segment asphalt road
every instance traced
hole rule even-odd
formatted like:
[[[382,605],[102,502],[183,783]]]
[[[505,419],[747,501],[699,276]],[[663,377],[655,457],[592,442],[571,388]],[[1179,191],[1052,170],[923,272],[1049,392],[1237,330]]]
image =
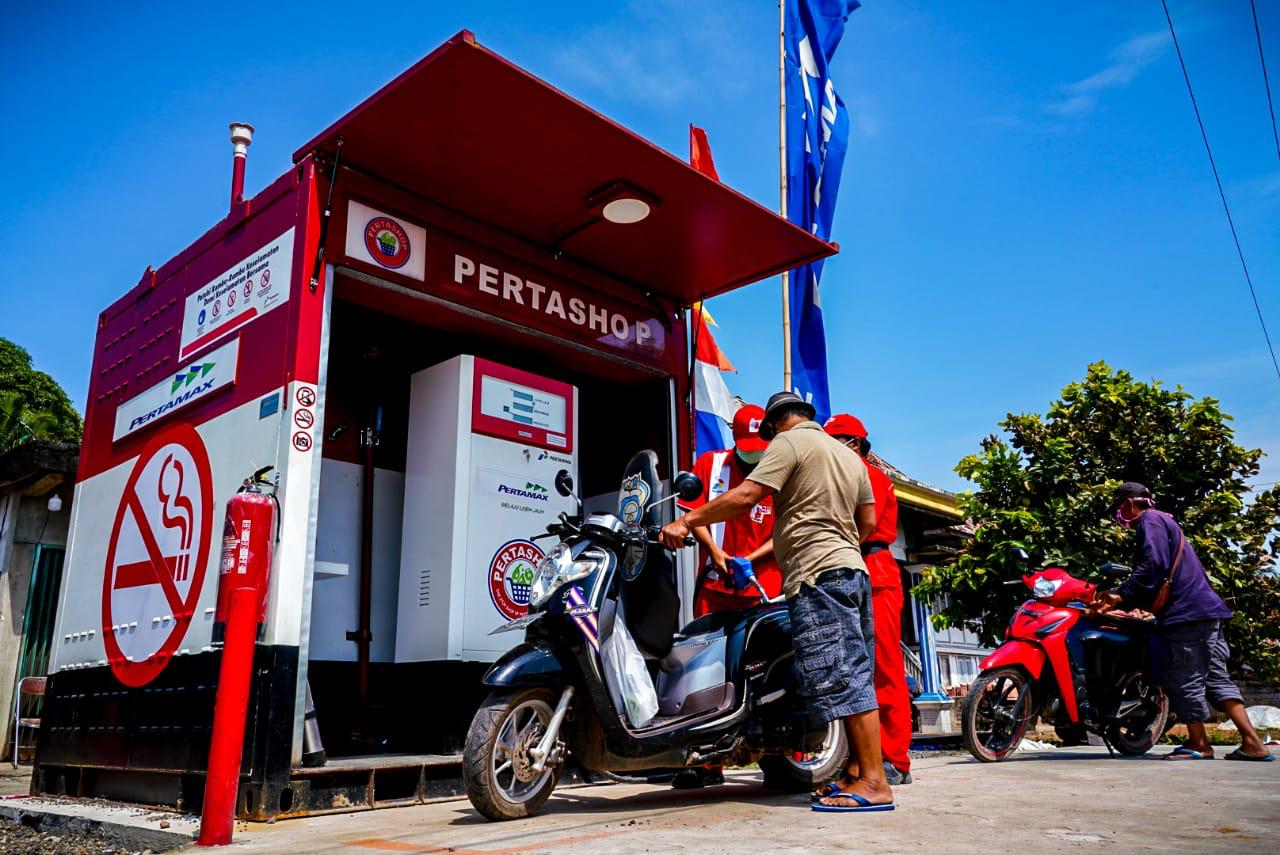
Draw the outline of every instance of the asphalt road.
[[[986,765],[961,757],[938,757],[915,762],[916,783],[897,789],[898,809],[890,813],[834,815],[812,813],[805,798],[765,792],[756,773],[731,772],[725,786],[699,791],[678,792],[658,786],[606,785],[560,789],[534,819],[495,824],[479,818],[464,798],[420,806],[252,825],[237,835],[236,851],[306,853],[453,853],[457,855],[524,855],[600,851],[612,853],[677,852],[684,854],[757,852],[1042,852],[1275,852],[1280,833],[1280,763],[1250,764],[1221,761],[1168,763],[1156,757],[1110,759],[1103,748],[1082,748],[1025,754],[1000,764]]]

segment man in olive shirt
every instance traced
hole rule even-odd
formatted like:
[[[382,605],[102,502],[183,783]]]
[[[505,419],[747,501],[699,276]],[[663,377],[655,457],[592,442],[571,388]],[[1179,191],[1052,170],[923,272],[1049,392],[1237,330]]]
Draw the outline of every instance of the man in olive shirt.
[[[843,719],[850,744],[850,760],[845,777],[812,803],[815,810],[832,811],[892,810],[893,794],[884,776],[880,747],[878,710],[874,689],[874,635],[869,581],[859,542],[875,528],[874,498],[865,464],[831,437],[814,420],[814,408],[792,393],[782,392],[770,398],[759,436],[772,439],[761,461],[743,483],[663,528],[661,538],[668,547],[679,548],[691,527],[729,520],[747,512],[765,497],[773,496],[775,512],[774,549],[784,574],[783,592],[788,599],[796,671],[813,726],[823,726],[836,719]]]

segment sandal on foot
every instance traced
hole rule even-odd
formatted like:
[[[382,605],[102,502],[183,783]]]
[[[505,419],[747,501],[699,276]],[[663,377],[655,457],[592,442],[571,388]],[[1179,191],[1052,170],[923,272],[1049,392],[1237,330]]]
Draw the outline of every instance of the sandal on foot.
[[[1204,753],[1183,747],[1179,747],[1163,756],[1164,760],[1180,761],[1201,760],[1211,760],[1215,758],[1212,752]]]
[[[1275,760],[1274,756],[1270,753],[1260,756],[1251,755],[1244,752],[1242,748],[1238,748],[1224,756],[1224,759],[1234,761],[1263,762],[1271,762]]]
[[[844,794],[838,781],[833,781],[823,786],[816,791],[811,793],[811,802],[817,802],[824,798],[836,797]]]
[[[828,805],[821,802],[816,802],[811,805],[812,810],[820,812],[875,812],[895,810],[896,806],[894,803],[880,804],[874,804],[862,796],[853,793],[838,791],[827,798],[840,798],[849,799],[857,804],[845,806],[839,805]]]

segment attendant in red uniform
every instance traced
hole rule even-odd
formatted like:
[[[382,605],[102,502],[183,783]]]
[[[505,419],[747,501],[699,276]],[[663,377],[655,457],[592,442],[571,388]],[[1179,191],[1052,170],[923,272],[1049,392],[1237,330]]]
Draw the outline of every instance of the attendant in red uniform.
[[[772,535],[774,518],[771,498],[765,498],[748,514],[725,523],[691,529],[691,533],[701,544],[699,564],[700,568],[693,608],[695,617],[726,610],[748,608],[759,603],[759,595],[753,587],[739,591],[734,588],[731,571],[726,568],[727,558],[744,558],[752,562],[757,578],[772,598],[781,592],[782,575],[773,553]],[[754,468],[768,444],[757,435],[764,412],[759,406],[745,405],[736,412],[733,421],[734,449],[706,452],[698,457],[693,471],[704,483],[703,494],[697,499],[680,505],[687,511],[697,508],[740,484]]]
[[[897,538],[897,501],[891,479],[867,458],[870,448],[866,429],[858,418],[841,413],[829,419],[824,427],[827,433],[858,452],[866,463],[875,501],[876,527],[873,534],[860,545],[871,581],[875,647],[874,683],[880,718],[881,747],[886,777],[890,784],[911,784],[909,751],[912,733],[912,719],[910,698],[901,646],[901,613],[904,597],[898,564],[889,547]]]

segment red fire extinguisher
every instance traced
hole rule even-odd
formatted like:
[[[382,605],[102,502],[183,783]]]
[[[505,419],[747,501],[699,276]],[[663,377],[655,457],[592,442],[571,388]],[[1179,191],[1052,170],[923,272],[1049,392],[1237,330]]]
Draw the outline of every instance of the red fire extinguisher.
[[[255,635],[260,641],[265,623],[272,551],[279,532],[276,523],[278,507],[274,486],[264,478],[272,468],[268,466],[255,472],[228,501],[224,531],[223,551],[212,640],[223,645],[214,710],[200,831],[198,845],[224,845],[231,842],[255,652]]]
[[[262,640],[267,614],[270,566],[277,533],[278,500],[275,494],[275,486],[264,477],[273,467],[267,466],[255,472],[228,501],[225,519],[222,558],[212,637],[214,643],[223,643],[233,591],[243,588],[255,589],[259,596],[257,638]]]

